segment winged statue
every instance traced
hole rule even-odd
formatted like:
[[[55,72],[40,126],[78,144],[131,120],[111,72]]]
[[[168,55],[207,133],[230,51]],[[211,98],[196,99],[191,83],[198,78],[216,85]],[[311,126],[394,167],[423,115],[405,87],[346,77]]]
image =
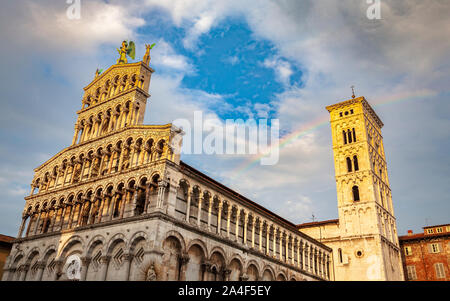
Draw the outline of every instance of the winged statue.
[[[149,65],[151,59],[150,54],[151,49],[153,49],[153,47],[157,44],[155,43],[151,44],[153,45],[147,45],[149,44],[144,45],[146,46],[146,52],[143,58],[143,62],[148,65]]]
[[[127,56],[134,60],[135,58],[135,44],[133,41],[127,42],[129,41],[123,41],[120,49],[117,49],[119,53],[120,56],[118,60],[117,59],[117,64],[126,64],[128,63]]]

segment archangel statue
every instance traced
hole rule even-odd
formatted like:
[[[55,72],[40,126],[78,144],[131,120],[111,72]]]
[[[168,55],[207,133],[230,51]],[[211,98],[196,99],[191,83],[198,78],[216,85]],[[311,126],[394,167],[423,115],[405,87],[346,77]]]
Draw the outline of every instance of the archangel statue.
[[[117,64],[126,64],[128,63],[127,56],[128,56],[134,60],[135,58],[135,44],[132,40],[128,43],[127,41],[123,41],[120,49],[117,49],[119,53],[120,56],[118,60],[117,59]]]

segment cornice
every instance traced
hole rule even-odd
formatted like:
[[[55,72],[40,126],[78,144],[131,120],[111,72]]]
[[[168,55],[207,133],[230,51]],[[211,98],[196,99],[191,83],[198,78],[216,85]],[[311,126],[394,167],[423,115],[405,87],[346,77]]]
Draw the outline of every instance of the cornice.
[[[368,113],[375,121],[381,129],[384,125],[380,118],[379,117],[364,97],[358,97],[360,98],[356,98],[348,100],[332,105],[326,107],[326,108],[330,114],[333,110],[341,109],[350,105],[361,103]]]
[[[93,178],[88,180],[84,180],[80,182],[63,186],[59,188],[50,190],[25,197],[26,201],[44,197],[50,195],[60,193],[66,190],[71,190],[75,188],[93,183],[99,182],[109,178],[113,178],[119,176],[124,175],[145,169],[160,165],[164,165],[168,163],[173,163],[167,159],[161,159],[156,161],[155,161],[142,165],[135,167],[130,168],[126,170],[120,172],[110,173],[106,175]]]
[[[167,124],[165,125],[139,125],[129,126],[101,136],[66,148],[62,150],[41,165],[35,168],[34,171],[35,173],[46,167],[48,165],[53,161],[66,152],[74,149],[81,148],[98,141],[104,139],[112,137],[116,135],[119,135],[129,131],[138,130],[158,130],[162,131],[167,130],[173,130],[173,124]]]
[[[131,93],[136,92],[142,93],[145,97],[145,101],[148,98],[152,96],[141,88],[137,87],[134,87],[130,89],[129,90],[123,91],[118,94],[114,95],[114,96],[107,99],[106,101],[100,102],[95,105],[90,106],[84,109],[82,109],[76,112],[79,115],[87,112],[96,108],[104,105],[116,99]]]
[[[125,64],[115,64],[111,66],[99,76],[95,78],[92,82],[85,87],[84,90],[85,91],[92,87],[97,82],[102,80],[106,75],[114,69],[118,69],[134,67],[143,67],[153,74],[156,71],[154,69],[146,65],[144,62],[140,61],[140,62]]]

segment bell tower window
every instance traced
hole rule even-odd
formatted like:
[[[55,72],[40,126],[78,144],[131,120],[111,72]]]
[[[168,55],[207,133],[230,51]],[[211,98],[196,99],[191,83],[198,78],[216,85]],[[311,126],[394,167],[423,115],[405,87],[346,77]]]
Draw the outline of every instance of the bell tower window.
[[[360,197],[359,188],[358,186],[353,186],[352,190],[353,196],[353,200],[356,202],[360,201]]]
[[[359,167],[358,158],[356,155],[353,157],[354,169],[355,171],[359,171]]]
[[[347,166],[348,172],[352,172],[352,160],[348,157],[346,158],[347,162]]]

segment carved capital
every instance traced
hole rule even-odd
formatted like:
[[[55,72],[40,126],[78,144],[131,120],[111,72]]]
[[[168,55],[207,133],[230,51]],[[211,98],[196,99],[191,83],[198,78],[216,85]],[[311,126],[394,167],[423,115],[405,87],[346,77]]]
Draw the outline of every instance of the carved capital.
[[[112,257],[108,255],[104,255],[106,256],[103,256],[100,258],[100,262],[103,264],[108,264],[110,262],[111,258]]]
[[[209,261],[205,260],[202,262],[202,266],[206,271],[210,271],[211,267],[212,267],[212,263]]]
[[[84,266],[88,266],[92,259],[91,257],[83,257],[82,256],[81,261],[83,265]]]
[[[179,255],[179,260],[181,265],[184,265],[188,263],[190,259],[189,255],[187,253]]]
[[[240,276],[240,280],[243,281],[248,281],[249,277],[246,273],[244,273]]]
[[[42,261],[39,261],[37,264],[37,268],[40,269],[45,269],[46,265],[46,262]]]
[[[134,255],[130,253],[126,253],[125,255],[124,253],[124,260],[129,261],[131,261],[134,257]]]
[[[166,188],[168,184],[168,182],[164,180],[162,180],[158,182],[158,187],[161,188]]]

